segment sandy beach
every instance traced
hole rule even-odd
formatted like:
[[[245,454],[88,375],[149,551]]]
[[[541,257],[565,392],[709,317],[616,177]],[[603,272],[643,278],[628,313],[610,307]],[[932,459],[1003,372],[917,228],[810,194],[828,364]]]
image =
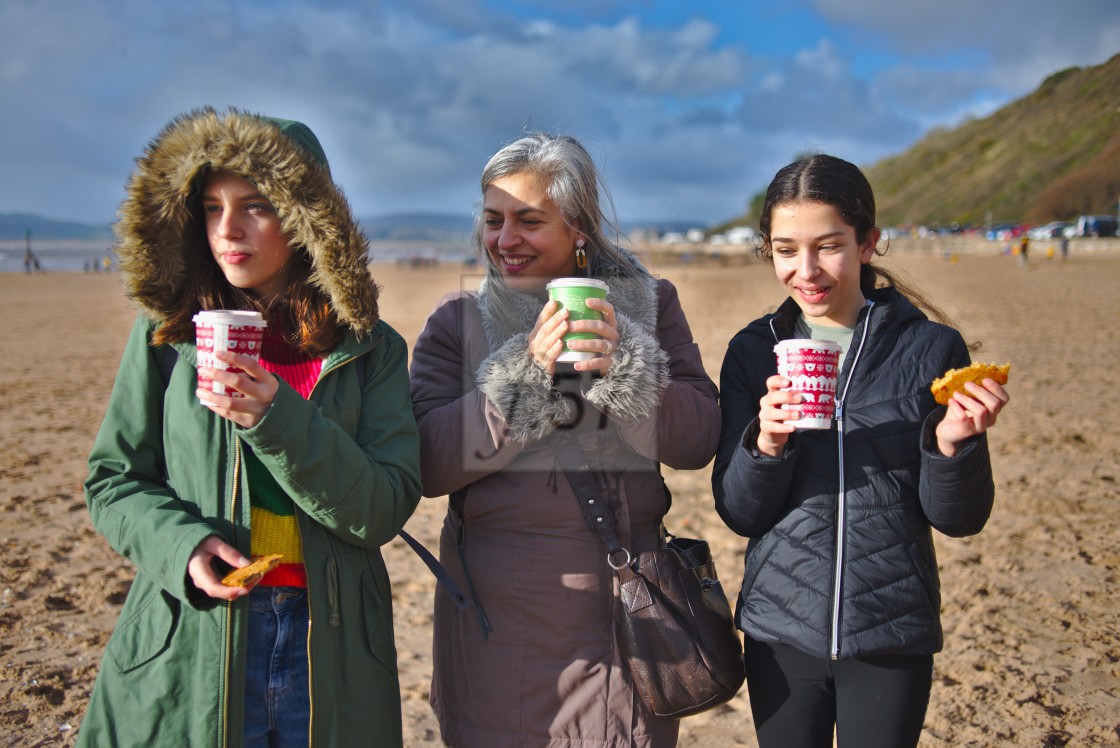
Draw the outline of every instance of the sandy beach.
[[[990,436],[997,491],[994,513],[983,534],[962,540],[937,536],[947,646],[935,661],[935,682],[921,746],[1120,746],[1120,397],[1120,304],[1114,289],[1120,278],[1120,252],[1076,253],[1067,262],[1040,257],[1024,269],[1010,256],[963,256],[954,264],[932,255],[895,254],[884,264],[903,271],[957,319],[966,339],[984,341],[978,360],[1012,363],[1010,404]],[[38,276],[0,273],[0,310],[7,321],[0,338],[0,716],[0,744],[11,746],[73,746],[103,650],[130,584],[134,570],[92,530],[82,491],[89,448],[98,429],[134,313],[115,274],[54,273]],[[663,264],[653,270],[675,282],[708,370],[716,382],[727,342],[735,331],[783,299],[769,267],[753,262],[736,266]],[[427,703],[434,578],[398,539],[384,549],[392,577],[406,745],[440,745],[438,730]],[[745,541],[724,528],[712,506],[709,469],[666,473],[675,498],[669,529],[709,539],[726,588],[738,591]],[[463,268],[374,265],[384,316],[412,344],[439,296],[460,286]],[[681,746],[756,746],[745,687],[732,703],[682,722]],[[406,529],[434,549],[446,501],[424,500]]]

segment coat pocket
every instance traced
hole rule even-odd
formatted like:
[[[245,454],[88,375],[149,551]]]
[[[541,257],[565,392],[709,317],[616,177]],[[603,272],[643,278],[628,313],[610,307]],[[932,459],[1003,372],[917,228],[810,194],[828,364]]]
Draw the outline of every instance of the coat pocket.
[[[742,586],[742,596],[744,600],[753,586],[756,578],[772,552],[776,549],[781,537],[773,530],[757,540],[752,540],[746,553]]]
[[[938,580],[936,576],[937,572],[935,563],[927,559],[926,555],[917,543],[911,543],[908,547],[911,559],[924,589],[929,603],[935,617],[939,617],[941,599]]]
[[[113,663],[118,673],[123,674],[135,669],[155,659],[169,648],[180,615],[180,603],[174,597],[159,589],[152,589],[149,593],[127,617],[122,618],[115,629],[106,648],[106,653]]]
[[[397,673],[397,663],[393,625],[391,603],[376,592],[370,581],[363,576],[360,587],[362,602],[363,628],[368,649],[375,659],[394,675]]]

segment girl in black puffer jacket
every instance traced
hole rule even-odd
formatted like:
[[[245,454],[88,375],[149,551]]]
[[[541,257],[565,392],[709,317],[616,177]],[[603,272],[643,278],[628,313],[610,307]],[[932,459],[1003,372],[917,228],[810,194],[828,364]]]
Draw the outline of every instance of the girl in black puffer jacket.
[[[759,746],[832,746],[834,727],[839,746],[914,746],[918,741],[930,692],[933,654],[941,649],[940,593],[931,527],[954,537],[980,532],[991,511],[994,489],[985,433],[1009,399],[1006,390],[993,380],[971,386],[946,406],[937,406],[928,385],[947,370],[969,365],[969,351],[962,338],[930,304],[871,263],[879,240],[872,189],[858,167],[835,157],[817,155],[800,160],[780,170],[768,188],[761,216],[762,253],[791,297],[777,311],[751,323],[731,340],[721,373],[723,428],[713,476],[717,510],[731,529],[750,538],[736,617],[745,634],[748,685]],[[797,418],[800,396],[784,389],[791,381],[777,375],[775,344],[790,337],[832,340],[843,347],[833,428],[798,432],[787,422]],[[942,322],[931,321],[916,303]]]

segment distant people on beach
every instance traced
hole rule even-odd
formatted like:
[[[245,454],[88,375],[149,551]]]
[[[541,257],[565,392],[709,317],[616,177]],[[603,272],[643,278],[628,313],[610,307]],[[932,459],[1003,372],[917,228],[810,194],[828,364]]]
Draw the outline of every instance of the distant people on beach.
[[[570,136],[536,133],[501,148],[485,166],[480,180],[482,203],[473,238],[485,276],[478,291],[448,294],[432,313],[412,352],[412,396],[421,436],[424,495],[450,497],[440,543],[440,559],[463,588],[475,592],[476,606],[460,610],[443,594],[435,600],[431,700],[445,744],[462,748],[498,746],[636,746],[667,748],[676,744],[679,721],[653,715],[642,703],[621,652],[615,622],[620,592],[601,539],[586,523],[569,475],[582,468],[561,457],[554,441],[561,432],[572,434],[632,553],[654,548],[663,541],[662,521],[671,503],[658,468],[700,469],[711,460],[718,437],[717,390],[706,373],[673,284],[650,273],[635,254],[617,245],[612,219],[603,212],[609,201],[589,153]],[[546,295],[548,282],[572,276],[609,285],[607,298],[586,300],[603,318],[577,320]],[[564,355],[563,337],[571,331],[590,335],[569,345],[581,355]]]
[[[1025,233],[1020,237],[1018,252],[1018,261],[1021,266],[1027,265],[1028,261],[1030,239]]]
[[[1070,238],[1063,234],[1060,240],[1060,254],[1062,261],[1066,260],[1069,256]]]
[[[948,370],[969,365],[969,350],[962,337],[931,304],[872,261],[881,254],[872,187],[855,164],[818,154],[782,167],[768,187],[760,215],[761,257],[770,263],[789,298],[774,312],[752,322],[732,338],[720,373],[722,432],[712,476],[717,511],[731,529],[749,539],[737,612],[744,638],[747,682],[758,745],[766,748],[872,748],[904,748],[918,745],[931,690],[934,654],[942,649],[941,596],[932,529],[957,538],[982,530],[993,507],[994,486],[986,434],[1009,399],[1004,387],[988,378],[942,406],[936,403],[929,384]],[[774,347],[780,341],[806,338],[834,342],[841,350],[834,420],[822,430],[794,430],[803,396],[788,389],[792,380],[778,375]]]
[[[45,272],[38,257],[29,246],[26,250],[24,260],[25,272],[28,274],[40,273]]]
[[[203,109],[180,116],[166,126],[138,160],[120,211],[118,259],[127,293],[141,309],[126,348],[102,425],[89,458],[86,496],[93,525],[137,571],[104,657],[77,740],[79,746],[311,746],[403,745],[390,580],[379,548],[399,533],[420,499],[419,438],[409,396],[406,343],[378,314],[378,288],[368,273],[367,243],[311,129],[298,122],[240,112]],[[215,355],[228,369],[200,365],[193,317],[202,310],[256,311],[268,321],[258,359],[225,350]],[[248,582],[223,579],[226,573],[267,555],[280,564]],[[198,387],[199,376],[225,385],[227,395]]]

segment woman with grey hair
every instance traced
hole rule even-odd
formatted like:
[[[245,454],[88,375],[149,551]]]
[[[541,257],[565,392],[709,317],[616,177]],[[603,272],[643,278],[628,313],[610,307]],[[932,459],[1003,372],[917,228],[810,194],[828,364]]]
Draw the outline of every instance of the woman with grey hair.
[[[716,388],[705,371],[673,285],[653,277],[630,251],[620,248],[602,208],[600,177],[587,151],[572,137],[533,134],[509,144],[491,158],[481,177],[482,204],[474,238],[486,273],[477,292],[454,292],[440,301],[415,346],[411,371],[413,406],[420,430],[423,494],[430,497],[451,496],[440,544],[441,560],[475,601],[459,609],[445,596],[437,596],[434,626],[434,670],[431,699],[445,742],[454,746],[671,746],[676,744],[678,722],[651,715],[637,696],[616,639],[617,582],[600,539],[588,527],[567,476],[581,467],[559,457],[554,441],[557,432],[571,433],[615,518],[619,538],[632,554],[659,546],[670,499],[658,468],[698,469],[710,462],[717,444],[720,420]],[[606,299],[587,302],[603,319],[575,321],[546,295],[545,284],[561,276],[601,280],[610,287]],[[563,337],[569,331],[593,334],[569,344],[584,360],[565,362]]]

